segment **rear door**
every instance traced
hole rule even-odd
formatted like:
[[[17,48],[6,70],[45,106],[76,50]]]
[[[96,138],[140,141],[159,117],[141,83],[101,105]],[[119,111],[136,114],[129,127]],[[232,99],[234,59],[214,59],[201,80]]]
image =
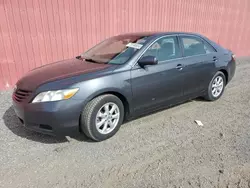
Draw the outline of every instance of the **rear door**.
[[[165,36],[160,38],[151,45],[145,52],[142,56],[155,56],[159,61],[157,65],[146,66],[143,68],[137,64],[132,68],[131,73],[131,80],[133,96],[133,105],[135,111],[145,110],[156,107],[162,105],[166,102],[170,104],[173,103],[183,96],[183,82],[182,69],[181,65],[182,61],[181,53],[178,41],[176,36]]]
[[[199,94],[205,90],[207,88],[208,84],[214,73],[215,68],[215,64],[217,60],[216,52],[214,48],[204,40],[202,38],[191,35],[179,35],[179,37],[181,45],[184,58],[183,65],[184,86],[183,90],[184,94],[184,96],[195,95]]]

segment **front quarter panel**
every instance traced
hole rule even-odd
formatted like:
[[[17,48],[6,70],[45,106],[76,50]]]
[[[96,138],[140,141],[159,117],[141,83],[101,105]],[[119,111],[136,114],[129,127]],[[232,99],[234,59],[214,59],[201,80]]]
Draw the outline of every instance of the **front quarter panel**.
[[[85,104],[92,99],[99,95],[103,93],[112,92],[116,92],[122,94],[126,99],[130,101],[132,97],[130,79],[130,71],[124,71],[122,72],[115,72],[112,74],[97,78],[81,82],[74,85],[74,87],[79,87],[80,89],[78,93],[74,96],[74,100],[75,99],[83,101],[83,104]]]

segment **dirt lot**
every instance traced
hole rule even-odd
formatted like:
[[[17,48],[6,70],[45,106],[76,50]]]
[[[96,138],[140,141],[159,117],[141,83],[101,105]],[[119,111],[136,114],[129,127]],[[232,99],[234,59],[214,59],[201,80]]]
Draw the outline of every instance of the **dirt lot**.
[[[215,187],[250,187],[250,61],[245,59],[238,62],[236,75],[226,89],[223,97],[215,102],[205,102],[201,100],[196,100],[126,123],[114,137],[101,143],[95,143],[85,138],[76,138],[58,139],[29,131],[22,127],[15,116],[11,104],[11,92],[0,92],[0,187],[56,187],[60,188],[67,187],[71,188],[82,187],[86,188],[91,187],[170,187],[202,187],[206,188]],[[205,126],[199,126],[193,122],[197,119],[201,120]]]

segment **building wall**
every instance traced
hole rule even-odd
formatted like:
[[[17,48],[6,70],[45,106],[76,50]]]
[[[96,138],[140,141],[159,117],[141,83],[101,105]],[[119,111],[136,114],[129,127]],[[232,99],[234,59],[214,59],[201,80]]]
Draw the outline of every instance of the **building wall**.
[[[33,68],[56,61],[76,56],[98,42],[110,36],[126,32],[147,31],[189,31],[201,33],[235,52],[239,56],[250,56],[250,49],[248,45],[250,41],[250,0],[139,0],[0,0],[0,90],[7,89],[13,86],[20,77]]]

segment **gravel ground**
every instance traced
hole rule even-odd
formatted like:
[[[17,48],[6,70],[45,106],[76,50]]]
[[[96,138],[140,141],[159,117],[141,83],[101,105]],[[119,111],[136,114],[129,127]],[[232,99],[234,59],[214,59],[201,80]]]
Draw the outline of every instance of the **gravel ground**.
[[[238,62],[236,75],[227,87],[222,98],[215,102],[207,102],[200,100],[194,100],[175,107],[134,120],[124,124],[116,136],[104,142],[96,143],[84,138],[68,138],[60,139],[31,132],[22,127],[17,119],[11,106],[11,92],[0,92],[0,187],[56,187],[60,188],[67,187],[71,188],[82,187],[108,187],[186,187],[223,187],[227,188],[236,187],[250,187],[250,83],[250,60],[242,59]],[[193,122],[197,119],[201,120],[205,126],[199,126]]]

